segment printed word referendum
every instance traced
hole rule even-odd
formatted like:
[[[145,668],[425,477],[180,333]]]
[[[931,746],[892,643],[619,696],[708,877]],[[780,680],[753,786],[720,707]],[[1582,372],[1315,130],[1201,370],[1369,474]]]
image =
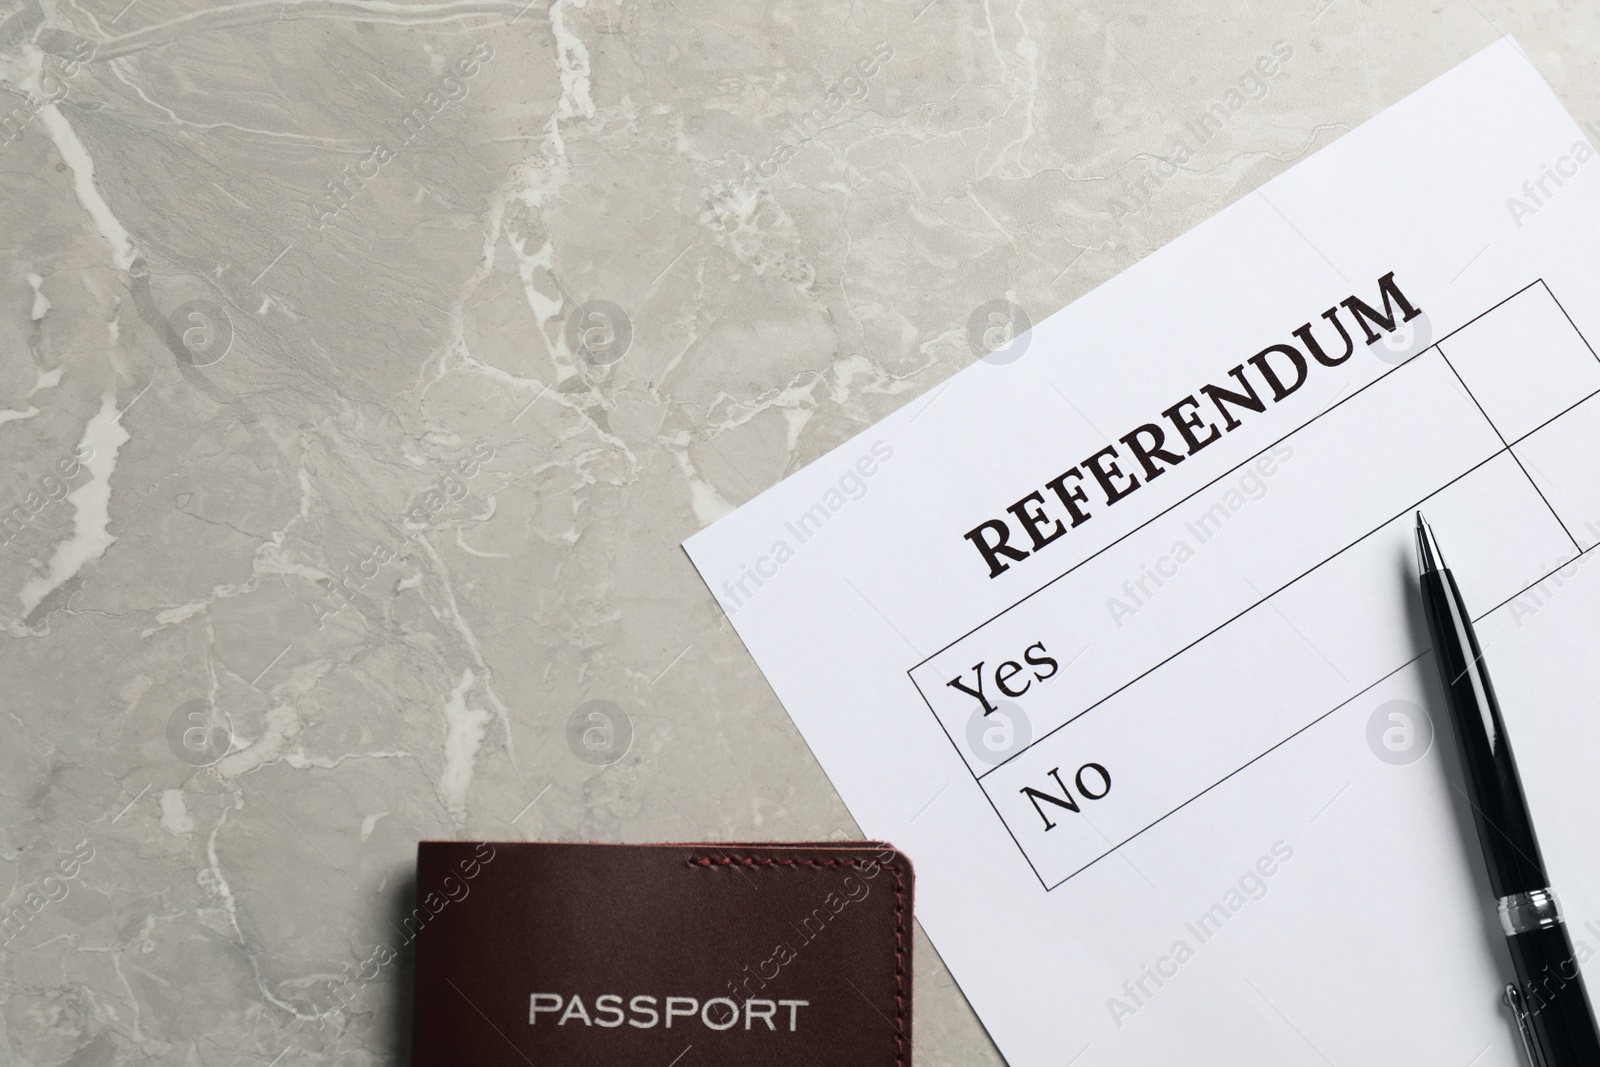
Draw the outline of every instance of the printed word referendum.
[[[1241,414],[1266,412],[1268,402],[1279,404],[1306,384],[1312,364],[1330,368],[1344,364],[1355,351],[1355,342],[1339,314],[1341,307],[1362,332],[1368,347],[1383,339],[1379,329],[1390,334],[1423,313],[1404,296],[1390,272],[1377,281],[1382,311],[1353,294],[1321,315],[1343,340],[1343,352],[1331,355],[1314,334],[1310,321],[1292,332],[1296,343],[1274,343],[1228,371],[1229,385],[1205,384],[1161,412],[1171,430],[1154,421],[1146,422],[1119,438],[1125,452],[1110,444],[1005,508],[1008,517],[987,519],[963,535],[976,548],[992,580],[1093,517],[1100,505],[1098,500],[1091,511],[1088,486],[1109,508],[1182,461],[1242,426]],[[1174,431],[1181,443],[1168,447],[1168,433]],[[1214,412],[1222,427],[1210,420]]]

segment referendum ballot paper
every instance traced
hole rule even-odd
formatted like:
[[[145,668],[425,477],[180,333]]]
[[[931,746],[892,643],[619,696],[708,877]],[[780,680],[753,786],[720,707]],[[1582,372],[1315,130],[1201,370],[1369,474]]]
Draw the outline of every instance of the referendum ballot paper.
[[[1591,821],[1600,804],[1600,552],[1600,162],[1516,44],[1504,39],[1208,221],[687,541],[686,549],[868,837],[893,841],[918,864],[918,917],[1007,1060],[1016,1067],[1116,1064],[1519,1064],[1515,1032],[1498,999],[1509,969],[1460,780],[1416,591],[1412,512],[1425,511],[1479,624],[1549,862],[1592,991],[1600,989],[1600,858]]]

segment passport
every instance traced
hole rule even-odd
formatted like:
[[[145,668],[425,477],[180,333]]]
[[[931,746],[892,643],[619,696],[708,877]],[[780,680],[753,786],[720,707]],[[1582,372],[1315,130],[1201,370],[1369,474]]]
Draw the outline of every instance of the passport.
[[[421,842],[418,850],[416,907],[403,923],[415,940],[412,1066],[663,1067],[838,1067],[910,1067],[913,873],[906,856],[882,842],[627,845],[562,843]]]

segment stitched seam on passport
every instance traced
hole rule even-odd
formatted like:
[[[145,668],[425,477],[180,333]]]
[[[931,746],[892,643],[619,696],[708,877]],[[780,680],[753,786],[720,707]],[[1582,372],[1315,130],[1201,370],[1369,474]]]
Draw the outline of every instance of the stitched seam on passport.
[[[878,868],[891,871],[895,878],[895,951],[896,1057],[897,1067],[903,1067],[905,1058],[904,937],[904,879],[900,868],[894,864],[874,863]],[[861,861],[832,859],[824,860],[767,856],[712,856],[690,857],[688,866],[704,869],[739,866],[748,867],[764,866],[769,867],[838,867],[861,868],[865,866]]]

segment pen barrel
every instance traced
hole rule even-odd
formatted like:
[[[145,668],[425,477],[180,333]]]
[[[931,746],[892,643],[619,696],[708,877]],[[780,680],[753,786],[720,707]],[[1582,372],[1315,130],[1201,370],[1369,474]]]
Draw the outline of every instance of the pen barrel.
[[[1600,1033],[1565,924],[1558,921],[1536,930],[1509,935],[1507,939],[1529,1026],[1548,1067],[1571,1067],[1600,1064]]]
[[[1422,596],[1433,648],[1455,734],[1466,786],[1493,893],[1498,897],[1544,889],[1549,883],[1514,758],[1494,692],[1469,615],[1449,569],[1440,569],[1421,576]]]

